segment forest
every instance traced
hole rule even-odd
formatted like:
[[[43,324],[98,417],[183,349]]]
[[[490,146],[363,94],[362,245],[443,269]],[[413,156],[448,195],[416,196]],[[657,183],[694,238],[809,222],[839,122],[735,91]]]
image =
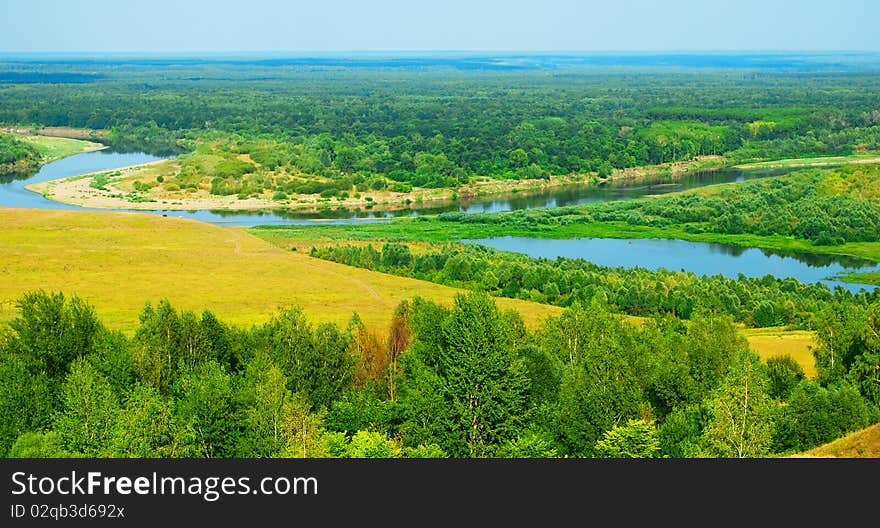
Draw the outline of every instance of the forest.
[[[818,316],[819,347],[814,351],[818,377],[808,380],[799,365],[787,355],[760,362],[727,315],[708,310],[693,314],[688,322],[666,314],[636,325],[611,312],[600,296],[574,304],[533,331],[527,330],[517,312],[500,310],[486,293],[459,294],[450,308],[417,297],[398,305],[385,339],[364,327],[355,313],[345,328],[329,323],[313,325],[297,306],[282,309],[267,322],[246,329],[227,325],[206,309],[202,314],[177,310],[166,301],[144,307],[132,338],[104,327],[91,306],[78,298],[38,291],[23,295],[16,303],[18,314],[0,340],[0,450],[12,457],[564,457],[762,457],[798,453],[880,420],[876,367],[880,348],[880,302],[858,307],[831,301]]]
[[[670,73],[657,67],[623,71],[574,65],[556,69],[466,70],[451,68],[357,68],[321,65],[246,63],[232,65],[209,61],[160,64],[134,61],[123,68],[113,62],[93,64],[94,77],[78,82],[35,82],[0,85],[0,123],[106,130],[105,142],[117,149],[181,155],[181,169],[157,182],[170,190],[204,187],[216,195],[265,196],[281,201],[296,195],[342,196],[368,191],[408,192],[413,188],[456,188],[477,178],[512,180],[578,175],[606,178],[619,169],[690,160],[698,156],[721,155],[730,163],[774,159],[873,152],[880,146],[880,100],[877,78],[856,70],[829,75],[823,71],[689,71]],[[63,61],[29,66],[28,71],[65,76],[80,65]],[[23,67],[15,63],[6,65],[13,72]]]

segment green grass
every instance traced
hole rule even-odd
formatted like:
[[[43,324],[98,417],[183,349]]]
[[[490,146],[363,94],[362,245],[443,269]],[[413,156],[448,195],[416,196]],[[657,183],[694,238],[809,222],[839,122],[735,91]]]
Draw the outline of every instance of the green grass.
[[[0,323],[15,317],[14,302],[25,292],[41,289],[79,295],[94,306],[107,325],[130,333],[136,326],[144,304],[168,298],[176,308],[201,311],[207,307],[227,322],[245,326],[266,321],[278,308],[298,304],[312,320],[346,324],[355,311],[369,327],[385,330],[399,302],[418,295],[448,305],[459,289],[345,266],[276,247],[245,232],[196,221],[145,214],[0,208]],[[498,307],[517,309],[530,327],[562,310],[558,307],[510,299],[497,299]]]
[[[33,135],[23,135],[15,137],[37,148],[43,158],[42,161],[45,164],[66,157],[83,152],[103,148],[103,145],[93,142],[67,138]]]
[[[797,158],[758,162],[736,165],[735,168],[740,169],[764,169],[771,168],[806,167],[814,165],[830,165],[863,162],[867,160],[880,160],[880,152],[873,154],[856,154],[841,156],[833,156],[806,158]]]

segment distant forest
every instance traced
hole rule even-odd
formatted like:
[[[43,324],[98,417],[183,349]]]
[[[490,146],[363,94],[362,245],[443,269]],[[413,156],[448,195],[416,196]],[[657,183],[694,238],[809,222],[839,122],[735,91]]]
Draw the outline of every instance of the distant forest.
[[[502,179],[545,178],[551,175],[588,174],[606,177],[616,169],[688,160],[697,156],[722,155],[732,162],[876,151],[880,145],[880,80],[851,58],[763,57],[716,58],[734,69],[714,69],[711,56],[623,57],[613,66],[608,58],[537,57],[475,58],[420,60],[269,59],[262,61],[193,61],[164,59],[103,62],[9,62],[0,66],[0,123],[109,129],[109,142],[118,149],[184,153],[182,173],[165,184],[186,188],[204,177],[215,194],[250,194],[267,190],[283,193],[343,193],[354,187],[405,192],[412,187],[452,187],[480,176]]]

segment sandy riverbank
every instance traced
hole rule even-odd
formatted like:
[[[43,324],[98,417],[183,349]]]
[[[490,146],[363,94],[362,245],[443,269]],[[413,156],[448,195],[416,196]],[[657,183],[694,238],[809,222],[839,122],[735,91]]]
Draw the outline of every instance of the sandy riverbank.
[[[483,178],[457,188],[432,189],[418,188],[406,193],[379,191],[353,192],[345,199],[321,198],[317,195],[296,195],[284,200],[274,200],[270,192],[241,199],[236,195],[221,196],[211,194],[209,188],[170,190],[160,184],[148,190],[134,190],[133,181],[154,182],[158,176],[172,174],[180,168],[175,160],[160,160],[149,163],[28,185],[26,189],[39,193],[49,199],[63,203],[92,208],[150,210],[213,210],[246,211],[283,209],[303,213],[319,213],[323,210],[341,209],[355,211],[387,212],[410,209],[440,207],[457,202],[471,202],[489,197],[527,196],[566,186],[632,183],[662,176],[682,176],[713,164],[721,165],[722,159],[704,159],[616,171],[607,180],[601,180],[592,174],[576,174],[539,179],[519,180],[499,180]],[[103,185],[95,185],[97,176],[102,178]]]

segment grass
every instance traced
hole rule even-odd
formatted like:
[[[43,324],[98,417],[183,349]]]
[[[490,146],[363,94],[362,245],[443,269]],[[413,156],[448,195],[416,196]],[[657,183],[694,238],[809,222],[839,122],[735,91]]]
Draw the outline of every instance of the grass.
[[[802,167],[856,163],[863,163],[867,162],[880,161],[880,154],[875,153],[871,154],[856,154],[840,156],[835,156],[804,158],[797,158],[760,162],[748,163],[734,166],[738,169],[758,169],[777,168]]]
[[[816,374],[815,363],[811,349],[816,346],[815,333],[808,331],[788,331],[778,328],[758,328],[743,330],[751,349],[765,361],[774,356],[791,355],[804,371],[807,377],[815,378]]]
[[[808,451],[798,456],[805,457],[838,458],[880,458],[880,424],[876,424],[862,430],[851,433],[843,437]]]
[[[43,158],[42,163],[48,163],[69,156],[83,152],[104,148],[104,146],[98,143],[88,141],[59,137],[55,137],[36,135],[22,135],[15,137],[32,145],[39,151]]]
[[[13,302],[24,292],[39,289],[76,294],[95,306],[105,324],[129,333],[138,325],[138,316],[145,303],[167,298],[176,308],[194,310],[210,309],[225,321],[244,326],[263,322],[282,306],[300,305],[312,320],[346,324],[354,311],[371,327],[385,329],[398,302],[419,295],[448,305],[459,290],[435,284],[368,271],[316,259],[276,247],[241,230],[225,228],[191,220],[131,213],[12,209],[0,209],[0,321],[7,321],[15,315]],[[531,327],[561,309],[552,306],[508,299],[497,299],[500,308],[516,308]]]

